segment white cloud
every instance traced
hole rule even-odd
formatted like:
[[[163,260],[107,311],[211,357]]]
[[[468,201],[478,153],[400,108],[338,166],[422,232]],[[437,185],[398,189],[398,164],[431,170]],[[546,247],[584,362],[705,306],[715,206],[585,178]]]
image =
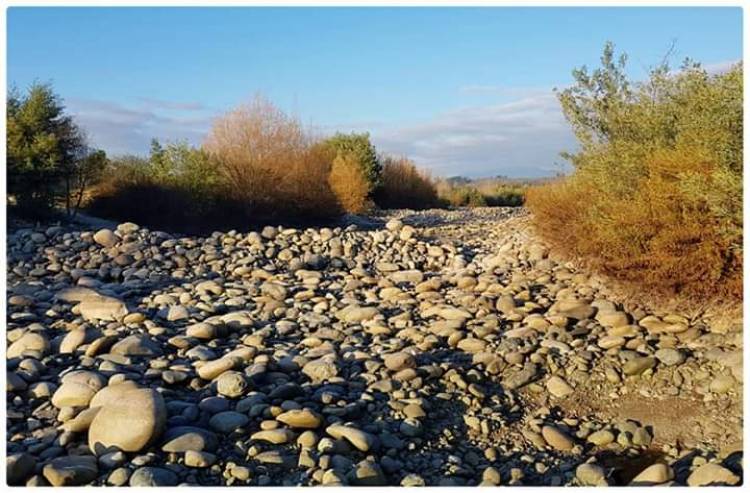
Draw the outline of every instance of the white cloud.
[[[79,125],[86,131],[91,145],[104,149],[109,155],[116,155],[133,153],[138,154],[147,153],[151,139],[156,138],[162,141],[176,141],[185,140],[193,144],[199,144],[208,130],[214,115],[199,103],[181,103],[153,100],[142,97],[143,105],[128,105],[93,99],[70,98],[66,102],[68,111],[73,115]]]
[[[737,59],[733,60],[730,60],[713,63],[708,64],[704,65],[705,70],[710,74],[720,74],[728,71],[735,65],[741,62],[743,60]]]
[[[474,177],[504,175],[515,177],[529,177],[548,176],[558,170],[557,163],[564,161],[558,156],[561,151],[575,149],[575,140],[561,112],[557,99],[550,90],[507,103],[463,108],[437,115],[432,119],[404,127],[373,132],[373,141],[380,150],[393,154],[409,156],[421,165],[442,176],[461,175]]]

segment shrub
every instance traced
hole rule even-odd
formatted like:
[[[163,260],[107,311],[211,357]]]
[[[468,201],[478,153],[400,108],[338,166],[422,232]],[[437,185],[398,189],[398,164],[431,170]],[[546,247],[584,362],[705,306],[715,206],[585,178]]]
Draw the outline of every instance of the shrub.
[[[399,208],[422,209],[439,206],[439,201],[435,184],[431,178],[423,171],[419,170],[413,162],[404,157],[399,158],[385,157],[383,161],[382,175],[382,183],[376,194],[376,203],[383,208]]]
[[[460,176],[441,180],[437,186],[439,197],[448,204],[455,207],[482,207],[486,206],[507,207],[516,207],[524,204],[524,198],[528,185],[528,181],[513,180],[503,177],[487,178],[471,180]]]
[[[572,176],[529,191],[527,199],[539,231],[562,250],[581,257],[610,275],[659,291],[677,292],[686,296],[742,296],[742,66],[736,66],[724,74],[711,75],[697,65],[687,62],[679,73],[671,73],[665,65],[655,68],[645,83],[631,83],[624,75],[625,57],[615,63],[613,49],[608,44],[602,58],[602,67],[590,74],[584,69],[574,71],[576,84],[559,95],[565,115],[571,123],[581,146],[580,151],[568,156],[576,167]]]
[[[216,120],[204,144],[204,148],[218,163],[218,168],[225,181],[229,197],[242,204],[249,214],[259,213],[268,215],[301,214],[317,217],[329,216],[337,212],[335,200],[328,187],[327,177],[334,154],[318,145],[297,119],[289,116],[262,97],[257,97],[250,104],[242,106]]]
[[[338,154],[348,154],[357,164],[360,168],[368,184],[368,194],[373,194],[381,184],[382,165],[374,147],[371,142],[368,133],[354,133],[348,134],[338,133],[322,142],[324,145],[332,149],[334,157]]]
[[[369,183],[359,164],[357,156],[353,154],[339,153],[334,160],[332,166],[329,177],[329,184],[339,204],[346,212],[355,214],[364,212],[371,206],[367,198],[369,187]]]

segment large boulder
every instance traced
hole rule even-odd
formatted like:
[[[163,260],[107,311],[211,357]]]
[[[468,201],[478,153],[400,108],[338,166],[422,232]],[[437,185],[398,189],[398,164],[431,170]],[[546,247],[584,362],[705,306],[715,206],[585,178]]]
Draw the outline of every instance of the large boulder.
[[[165,403],[161,395],[153,389],[133,388],[123,390],[118,399],[106,403],[101,409],[92,422],[89,431],[89,448],[99,455],[112,446],[126,452],[138,452],[159,438],[165,427],[167,416]]]

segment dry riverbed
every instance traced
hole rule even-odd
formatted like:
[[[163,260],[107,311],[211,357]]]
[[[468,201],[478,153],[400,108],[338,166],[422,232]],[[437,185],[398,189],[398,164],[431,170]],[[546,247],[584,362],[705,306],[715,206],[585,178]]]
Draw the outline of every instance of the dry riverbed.
[[[742,482],[742,323],[624,304],[608,283],[552,256],[536,238],[522,209],[483,208],[451,211],[391,211],[336,228],[296,229],[267,227],[257,232],[225,232],[199,238],[150,231],[129,223],[101,230],[54,226],[11,230],[8,237],[7,404],[7,475],[9,483],[23,485],[628,485],[736,485]]]

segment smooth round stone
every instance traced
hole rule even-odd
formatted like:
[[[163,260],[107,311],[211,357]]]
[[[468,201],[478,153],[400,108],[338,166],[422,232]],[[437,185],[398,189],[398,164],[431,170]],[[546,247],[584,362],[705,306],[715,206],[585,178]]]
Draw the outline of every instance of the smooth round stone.
[[[21,485],[33,474],[36,464],[36,459],[31,455],[27,453],[17,453],[6,456],[6,477],[8,484],[13,486],[17,485]]]
[[[166,486],[176,486],[178,483],[178,476],[170,470],[164,468],[154,467],[140,467],[133,472],[129,480],[129,485],[139,487]]]
[[[553,376],[548,379],[546,386],[549,392],[554,396],[560,398],[564,397],[573,393],[574,390],[565,380],[558,376]]]
[[[417,404],[407,404],[401,412],[408,418],[422,418],[426,416],[426,414],[422,407]]]
[[[593,444],[598,446],[602,446],[607,445],[615,441],[615,436],[611,431],[607,430],[600,430],[590,434],[587,438],[587,441]]]
[[[106,248],[110,248],[116,244],[118,239],[116,235],[109,229],[99,229],[93,236],[93,240],[98,244]]]
[[[573,439],[557,427],[547,425],[542,428],[542,435],[547,444],[553,447],[554,449],[566,451],[572,449],[574,445]]]
[[[667,464],[657,463],[658,464],[653,464],[642,471],[634,478],[630,481],[629,486],[649,486],[662,484],[673,479],[674,477],[674,473],[671,467]]]
[[[408,368],[413,368],[416,366],[416,362],[414,358],[411,354],[404,352],[398,352],[384,355],[383,360],[386,367],[390,370],[396,372]]]
[[[482,474],[482,483],[486,485],[496,486],[501,483],[501,476],[499,471],[495,467],[490,466],[490,467],[485,468]]]
[[[184,462],[187,467],[200,468],[204,468],[212,466],[216,462],[217,458],[215,455],[207,452],[190,450],[185,452]]]
[[[579,465],[576,469],[576,478],[583,486],[607,486],[608,484],[605,471],[602,467],[596,464],[586,463]]]
[[[660,362],[666,366],[675,366],[683,363],[686,358],[684,353],[676,349],[670,348],[663,348],[656,351],[655,356]]]
[[[121,394],[119,399],[113,400],[104,405],[91,423],[88,440],[90,449],[98,454],[113,446],[125,452],[136,452],[141,450],[158,439],[165,427],[167,416],[167,412],[164,400],[160,394],[152,389],[128,389]]]
[[[230,433],[238,428],[242,427],[248,423],[249,419],[247,415],[232,411],[226,411],[214,415],[209,421],[209,426],[214,430],[225,434]]]
[[[212,380],[223,373],[232,369],[235,365],[235,360],[228,357],[218,359],[208,362],[198,368],[197,372],[200,378],[207,380]]]
[[[709,386],[709,390],[714,393],[721,394],[727,393],[735,387],[736,383],[735,379],[729,375],[720,375],[712,380]]]
[[[65,375],[62,379],[62,384],[53,395],[51,401],[54,406],[59,409],[63,407],[87,407],[97,392],[105,386],[106,382],[103,376],[98,373],[89,371],[79,370]]]
[[[417,437],[422,435],[423,431],[422,423],[418,419],[408,418],[401,422],[399,429],[400,433],[406,436],[411,437]]]
[[[25,334],[20,338],[12,343],[7,349],[6,354],[7,359],[12,359],[22,356],[26,351],[37,352],[43,355],[47,354],[50,349],[50,344],[47,338],[42,334],[30,332]]]
[[[119,400],[124,393],[129,390],[134,390],[139,388],[136,382],[130,380],[126,380],[119,383],[115,383],[107,386],[98,391],[91,400],[90,407],[101,407],[106,405],[111,402],[115,402]]]
[[[128,336],[114,344],[110,350],[111,354],[116,354],[124,356],[141,356],[143,357],[158,356],[162,354],[161,349],[157,343],[147,336],[140,334],[134,334],[129,336]]]
[[[248,387],[248,384],[244,374],[236,371],[227,371],[220,375],[217,380],[217,390],[219,394],[231,398],[235,398],[244,395]]]

